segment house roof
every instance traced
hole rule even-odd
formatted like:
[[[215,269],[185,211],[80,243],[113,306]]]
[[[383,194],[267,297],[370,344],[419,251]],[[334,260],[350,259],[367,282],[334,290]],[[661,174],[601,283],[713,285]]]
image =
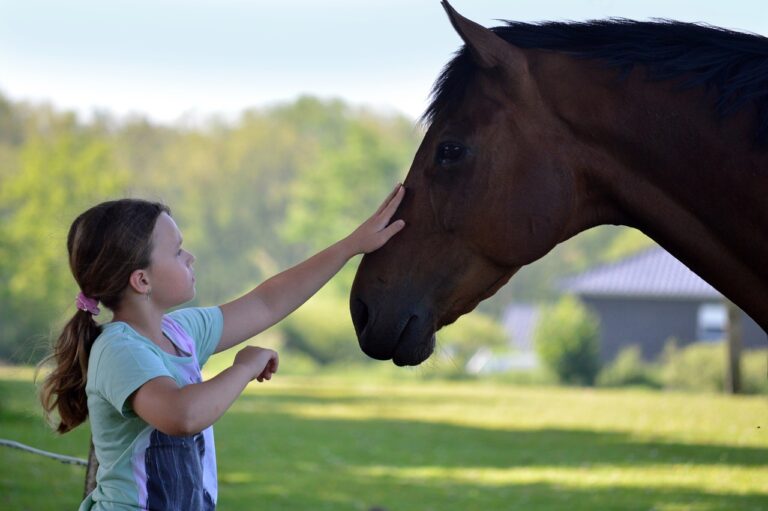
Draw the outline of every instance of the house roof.
[[[580,295],[669,298],[708,299],[721,299],[722,295],[665,250],[657,246],[615,263],[598,266],[580,274],[561,280],[560,290]]]

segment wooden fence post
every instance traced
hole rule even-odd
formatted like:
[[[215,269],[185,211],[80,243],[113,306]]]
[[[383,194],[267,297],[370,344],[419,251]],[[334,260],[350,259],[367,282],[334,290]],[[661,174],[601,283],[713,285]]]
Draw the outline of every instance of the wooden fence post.
[[[92,436],[90,438],[90,445],[88,458],[88,462],[85,479],[83,499],[94,490],[96,485],[96,475],[99,465],[95,455],[95,453]]]
[[[742,333],[741,310],[734,304],[727,299],[726,306],[728,313],[728,323],[726,344],[727,346],[725,391],[731,394],[739,394],[741,391],[741,362],[742,340]]]

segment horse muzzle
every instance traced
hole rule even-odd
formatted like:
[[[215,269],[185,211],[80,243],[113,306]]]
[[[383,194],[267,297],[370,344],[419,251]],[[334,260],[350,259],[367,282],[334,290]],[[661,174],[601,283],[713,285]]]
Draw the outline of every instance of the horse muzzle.
[[[372,308],[362,299],[353,293],[350,303],[351,314],[360,347],[367,356],[379,360],[392,360],[397,366],[418,365],[427,360],[435,348],[435,331],[433,315],[422,308],[403,308],[399,311],[387,311],[381,308]]]

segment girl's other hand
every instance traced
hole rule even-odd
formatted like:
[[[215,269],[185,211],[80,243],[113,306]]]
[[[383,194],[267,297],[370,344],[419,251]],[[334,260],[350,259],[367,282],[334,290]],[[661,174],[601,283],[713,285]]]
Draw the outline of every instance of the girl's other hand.
[[[399,183],[374,214],[346,238],[351,244],[355,254],[372,252],[384,245],[387,241],[404,227],[405,223],[402,219],[389,223],[405,195],[405,187]]]
[[[274,350],[252,346],[247,346],[236,354],[233,365],[242,365],[248,368],[250,375],[250,380],[257,379],[260,383],[264,380],[270,380],[273,374],[277,372],[279,361],[278,354]]]

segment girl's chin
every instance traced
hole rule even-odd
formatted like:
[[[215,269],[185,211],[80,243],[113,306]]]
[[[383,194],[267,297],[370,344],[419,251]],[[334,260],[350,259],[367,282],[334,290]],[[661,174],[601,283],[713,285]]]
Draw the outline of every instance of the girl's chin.
[[[191,289],[185,298],[184,303],[186,303],[194,299],[196,295],[196,290],[193,283],[193,285]]]

